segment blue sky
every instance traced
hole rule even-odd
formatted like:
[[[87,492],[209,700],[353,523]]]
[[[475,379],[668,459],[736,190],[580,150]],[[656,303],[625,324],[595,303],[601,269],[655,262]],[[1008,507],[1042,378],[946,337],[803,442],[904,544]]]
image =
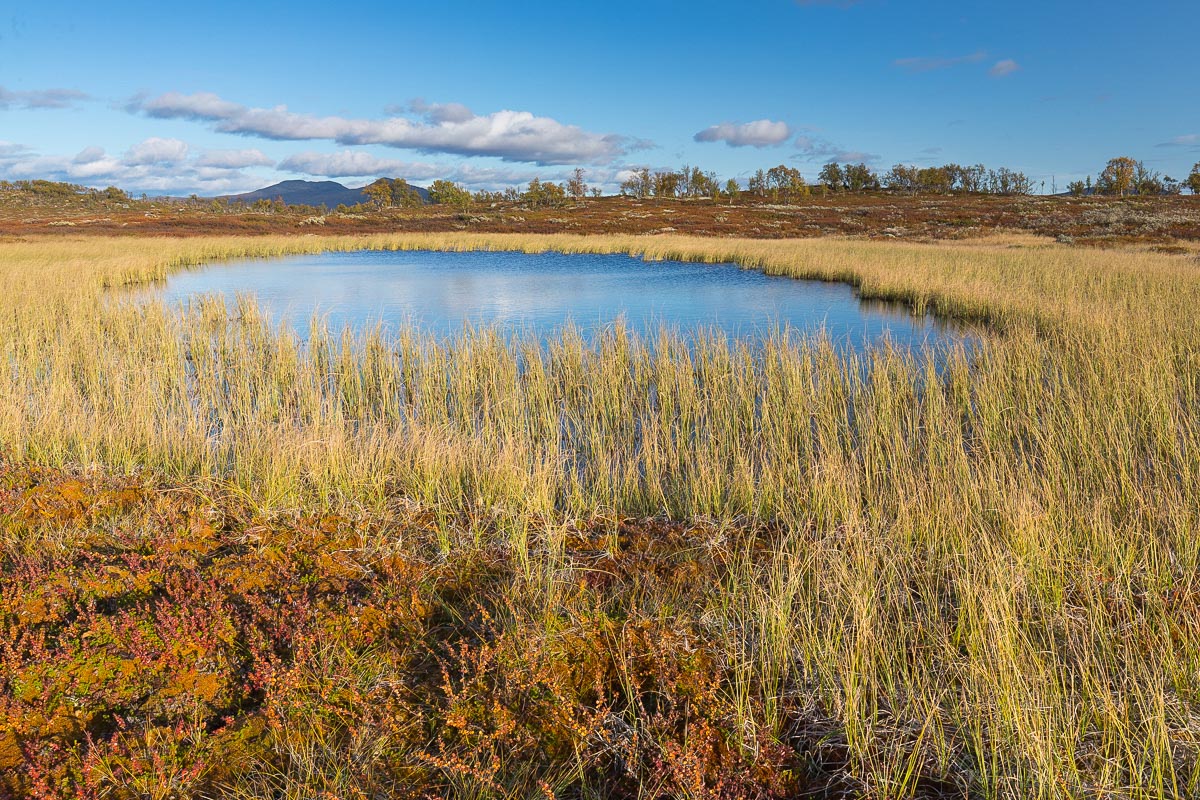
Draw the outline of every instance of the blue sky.
[[[940,0],[803,0],[475,3],[318,3],[18,2],[0,16],[0,179],[43,177],[138,191],[213,194],[251,189],[287,178],[330,178],[357,186],[385,173],[423,184],[444,176],[478,189],[564,177],[575,165],[612,190],[628,168],[694,165],[743,180],[756,169],[786,162],[813,178],[826,160],[865,160],[881,170],[895,163],[978,163],[1019,169],[1062,190],[1068,180],[1099,172],[1107,158],[1127,154],[1179,179],[1200,159],[1200,63],[1195,56],[1200,0],[947,2]]]

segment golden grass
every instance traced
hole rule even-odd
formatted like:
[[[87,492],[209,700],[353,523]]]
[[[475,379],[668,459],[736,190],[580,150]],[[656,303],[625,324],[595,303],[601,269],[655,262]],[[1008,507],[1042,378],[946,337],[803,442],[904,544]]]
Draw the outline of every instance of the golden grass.
[[[1132,251],[1085,251],[1022,239],[939,246],[835,240],[784,241],[496,235],[374,236],[370,237],[158,240],[79,239],[0,244],[0,452],[46,464],[97,464],[112,470],[150,469],[176,481],[227,481],[266,507],[414,501],[445,517],[445,549],[500,543],[516,552],[528,570],[520,588],[531,607],[551,608],[562,567],[555,539],[570,520],[653,515],[775,530],[779,535],[727,554],[733,567],[704,607],[674,608],[670,597],[651,598],[659,615],[693,614],[729,654],[729,693],[746,712],[734,730],[781,732],[797,697],[839,723],[857,784],[874,797],[913,797],[919,774],[944,774],[986,797],[1180,797],[1200,794],[1200,276],[1194,260]],[[307,348],[271,327],[253,303],[199,302],[181,315],[160,305],[119,302],[105,289],[145,283],[187,265],[218,259],[353,248],[562,250],[742,264],[776,274],[851,282],[864,294],[994,327],[977,353],[936,364],[931,357],[881,349],[848,361],[819,340],[797,348],[772,340],[758,356],[720,341],[648,343],[617,329],[590,346],[571,334],[546,347],[483,330],[447,342],[313,329]]]

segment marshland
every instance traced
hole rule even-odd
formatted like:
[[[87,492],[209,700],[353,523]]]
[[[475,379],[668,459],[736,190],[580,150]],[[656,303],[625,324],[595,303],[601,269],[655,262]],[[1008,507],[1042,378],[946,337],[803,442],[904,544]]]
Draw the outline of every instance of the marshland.
[[[665,329],[685,338],[708,333],[753,343],[773,333],[801,336],[825,335],[837,346],[860,349],[885,340],[899,347],[947,347],[969,339],[969,329],[929,315],[915,315],[899,303],[861,300],[850,286],[840,282],[793,279],[727,264],[648,260],[623,254],[487,251],[354,250],[224,262],[172,273],[162,285],[150,284],[144,296],[171,305],[216,295],[234,304],[239,296],[250,296],[275,325],[288,324],[303,343],[314,324],[339,332],[348,327],[362,332],[378,327],[392,337],[401,327],[443,338],[459,333],[466,327],[498,329],[502,335],[532,337],[545,344],[562,337],[564,328],[573,328],[585,339],[617,324],[646,339]]]
[[[947,242],[459,233],[161,238],[56,236],[0,241],[0,626],[0,790],[23,796],[204,797],[1185,797],[1200,794],[1200,320],[1196,257],[1136,246],[1089,250],[1022,233]],[[340,328],[319,317],[283,324],[251,296],[166,302],[152,294],[170,277],[209,263],[348,251],[458,251],[629,255],[849,285],[860,295],[971,330],[971,345],[842,347],[819,333],[756,339],[615,325],[588,336],[569,326],[539,337],[487,325],[436,335],[418,326]]]

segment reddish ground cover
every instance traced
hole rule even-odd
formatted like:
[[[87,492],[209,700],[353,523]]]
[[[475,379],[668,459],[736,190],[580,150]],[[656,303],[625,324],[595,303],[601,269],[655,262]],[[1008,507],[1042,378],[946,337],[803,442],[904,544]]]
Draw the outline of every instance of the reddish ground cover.
[[[354,516],[289,513],[262,518],[239,498],[148,481],[8,466],[0,476],[0,797],[201,797],[241,791],[259,795],[281,785],[330,797],[435,796],[469,787],[487,793],[552,791],[576,797],[590,785],[610,796],[785,797],[800,791],[853,792],[838,729],[818,708],[788,708],[785,735],[731,748],[730,741],[755,734],[739,729],[739,710],[726,690],[731,662],[695,611],[727,570],[710,530],[655,521],[610,521],[565,533],[553,604],[546,604],[542,572],[524,567],[508,548],[483,541],[442,550],[446,527],[412,510]],[[954,783],[931,773],[920,784],[938,796],[954,792]],[[583,762],[583,774],[550,786]]]
[[[1200,241],[1200,197],[1033,197],[900,195],[885,193],[815,195],[791,205],[773,204],[769,199],[745,195],[736,202],[703,200],[638,200],[622,197],[590,199],[556,208],[531,209],[513,203],[477,204],[464,211],[442,206],[326,214],[309,209],[287,208],[271,211],[217,209],[203,203],[107,202],[37,198],[12,193],[0,198],[0,236],[94,233],[108,235],[193,235],[212,234],[430,232],[465,230],[484,232],[649,234],[660,233],[767,238],[839,235],[901,239],[955,239],[1017,231],[1062,238],[1086,244],[1146,243],[1169,246],[1180,241]]]

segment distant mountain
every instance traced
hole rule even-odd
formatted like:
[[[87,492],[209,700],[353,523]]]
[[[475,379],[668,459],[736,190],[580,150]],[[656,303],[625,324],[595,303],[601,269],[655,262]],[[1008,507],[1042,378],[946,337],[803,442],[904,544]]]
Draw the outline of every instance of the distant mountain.
[[[287,180],[267,187],[242,194],[224,196],[220,198],[232,202],[252,203],[259,199],[272,200],[281,199],[285,204],[298,205],[325,206],[332,209],[342,204],[349,206],[364,202],[368,199],[363,193],[361,188],[348,188],[340,183],[329,181]],[[409,184],[411,188],[419,194],[424,202],[429,202],[428,190]]]

